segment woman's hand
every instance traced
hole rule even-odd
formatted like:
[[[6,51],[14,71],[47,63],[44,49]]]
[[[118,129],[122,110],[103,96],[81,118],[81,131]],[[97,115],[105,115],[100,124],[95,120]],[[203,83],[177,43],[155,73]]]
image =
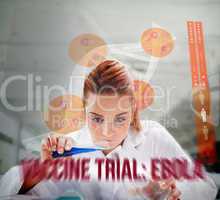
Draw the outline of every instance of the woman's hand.
[[[162,184],[161,188],[169,191],[167,199],[170,200],[180,200],[181,193],[176,186],[176,183],[174,179],[172,179],[162,182]]]
[[[49,136],[42,140],[41,147],[41,160],[43,161],[48,159],[52,159],[52,151],[58,151],[58,153],[62,154],[66,149],[67,151],[71,149],[75,143],[73,139],[69,137],[65,137],[62,135],[54,134],[50,136]]]
[[[151,181],[145,186],[140,188],[136,188],[129,191],[134,195],[140,195],[148,198],[152,200],[179,200],[180,198],[181,192],[177,189],[176,184],[174,179],[168,179],[170,180],[160,181]]]
[[[165,198],[168,200],[176,200],[180,199],[181,192],[177,189],[176,184],[174,179],[171,179],[167,180],[156,182],[151,181],[147,186],[142,188],[143,192],[151,197],[151,199],[155,200],[159,199],[163,199]]]
[[[72,138],[67,137],[63,137],[63,135],[60,135],[54,134],[52,135],[47,137],[42,140],[41,149],[41,160],[42,162],[49,159],[53,159],[52,156],[52,151],[58,151],[59,153],[63,153],[65,149],[66,150],[70,150],[74,144],[75,143]],[[36,173],[36,176],[33,177],[32,173],[28,173],[24,174],[24,181],[22,186],[19,192],[19,194],[24,194],[32,188],[41,181],[43,177],[39,174],[41,173]]]

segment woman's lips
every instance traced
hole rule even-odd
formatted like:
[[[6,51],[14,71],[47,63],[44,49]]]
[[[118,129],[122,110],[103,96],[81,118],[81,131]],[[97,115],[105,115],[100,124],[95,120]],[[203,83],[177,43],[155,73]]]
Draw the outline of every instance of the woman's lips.
[[[112,146],[110,145],[114,143],[114,141],[112,140],[100,140],[96,142],[96,145],[103,146],[103,147],[107,147]]]

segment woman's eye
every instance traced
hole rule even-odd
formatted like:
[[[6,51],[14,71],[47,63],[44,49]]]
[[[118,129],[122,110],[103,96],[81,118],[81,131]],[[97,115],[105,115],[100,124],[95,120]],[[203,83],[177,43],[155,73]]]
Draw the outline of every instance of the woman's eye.
[[[124,122],[126,119],[127,118],[121,117],[119,118],[118,118],[114,121],[119,124]]]
[[[96,117],[91,119],[96,123],[103,123],[104,119]]]

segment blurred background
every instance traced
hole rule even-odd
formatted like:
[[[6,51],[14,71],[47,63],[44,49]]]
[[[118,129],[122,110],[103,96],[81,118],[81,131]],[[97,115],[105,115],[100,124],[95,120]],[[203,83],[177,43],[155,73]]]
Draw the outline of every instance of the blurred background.
[[[23,106],[32,102],[33,108],[28,110],[16,112],[5,107],[1,95],[0,108],[0,174],[4,173],[12,166],[16,165],[21,158],[39,154],[39,147],[42,136],[50,131],[42,119],[42,110],[44,109],[43,94],[36,93],[37,87],[60,85],[68,90],[70,83],[70,76],[83,74],[89,69],[78,65],[69,57],[68,50],[71,40],[80,34],[91,33],[98,35],[109,45],[129,46],[136,56],[131,57],[113,52],[112,56],[126,63],[135,75],[142,74],[147,70],[149,63],[142,58],[147,57],[140,45],[141,34],[146,30],[155,26],[160,26],[172,34],[175,38],[173,51],[167,56],[160,60],[149,84],[153,86],[162,88],[163,97],[155,99],[151,107],[141,112],[141,118],[158,121],[165,126],[181,145],[187,151],[192,155],[196,155],[196,137],[194,121],[194,115],[191,108],[191,74],[189,62],[188,43],[186,21],[191,20],[198,20],[203,22],[205,37],[205,43],[208,75],[211,92],[213,119],[216,130],[216,146],[219,151],[220,133],[220,50],[220,0],[140,0],[136,1],[116,0],[107,1],[95,0],[0,0],[0,86],[12,77],[21,76],[25,80],[16,80],[7,87],[6,96],[9,103],[15,106]],[[75,93],[80,93],[80,86],[74,78],[71,83]],[[219,173],[218,163],[208,167],[210,172]],[[28,88],[28,77],[33,76],[33,89]],[[27,95],[31,90],[34,95]],[[219,177],[215,173],[215,178]]]

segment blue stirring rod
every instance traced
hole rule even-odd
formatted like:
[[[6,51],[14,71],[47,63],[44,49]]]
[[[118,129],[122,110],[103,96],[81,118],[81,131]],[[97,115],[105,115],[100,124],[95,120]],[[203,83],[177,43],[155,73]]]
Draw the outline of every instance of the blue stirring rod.
[[[82,153],[86,153],[91,152],[104,150],[106,148],[88,148],[76,147],[72,147],[71,149],[67,151],[66,149],[63,153],[58,153],[58,151],[54,151],[52,152],[52,156],[53,158],[64,157],[78,154]]]

